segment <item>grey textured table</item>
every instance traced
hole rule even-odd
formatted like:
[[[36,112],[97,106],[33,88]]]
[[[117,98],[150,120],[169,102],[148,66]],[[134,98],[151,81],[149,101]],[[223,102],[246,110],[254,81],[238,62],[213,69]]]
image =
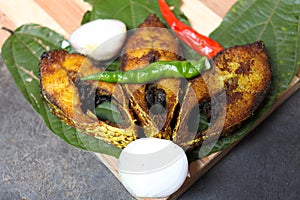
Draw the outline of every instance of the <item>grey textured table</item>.
[[[0,64],[0,147],[0,199],[94,199],[133,199],[118,181],[98,159],[91,153],[80,150],[66,144],[47,129],[42,120],[33,110],[17,89],[1,59]],[[300,175],[300,90],[286,102],[240,143],[224,158],[195,184],[192,188],[185,193],[180,199],[244,199],[299,199]]]

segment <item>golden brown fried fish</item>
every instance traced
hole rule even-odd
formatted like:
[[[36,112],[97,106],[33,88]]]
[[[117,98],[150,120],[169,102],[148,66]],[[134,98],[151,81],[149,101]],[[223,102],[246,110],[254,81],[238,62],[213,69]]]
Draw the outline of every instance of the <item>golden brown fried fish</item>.
[[[154,83],[144,84],[134,84],[126,85],[125,88],[131,102],[131,106],[139,120],[140,124],[143,128],[146,136],[150,137],[151,136],[168,139],[171,139],[172,128],[171,127],[171,122],[174,117],[174,113],[179,100],[181,81],[180,79],[163,79]],[[161,61],[179,60],[181,53],[179,43],[165,27],[161,21],[156,16],[152,14],[143,22],[132,36],[128,40],[125,47],[124,53],[121,57],[121,69],[125,71],[142,68],[153,62]]]
[[[270,88],[271,78],[271,69],[268,60],[268,56],[263,42],[259,41],[252,44],[243,45],[229,48],[221,52],[211,60],[212,68],[202,73],[202,75],[189,80],[189,85],[178,119],[173,135],[173,141],[189,148],[200,144],[203,140],[215,135],[219,135],[223,136],[229,134],[246,119],[251,116],[262,102]],[[190,127],[188,127],[192,118],[189,116],[195,108],[198,108],[199,112],[208,115],[211,120],[211,128],[201,131],[192,132]],[[191,105],[188,100],[190,90],[194,93],[199,105]]]
[[[123,148],[130,142],[136,139],[136,131],[133,119],[126,106],[128,103],[126,102],[124,93],[119,85],[95,81],[80,81],[80,78],[93,73],[100,72],[101,70],[93,66],[89,59],[82,55],[78,54],[69,54],[63,50],[53,50],[42,55],[40,63],[40,84],[42,96],[53,114],[58,117],[67,124],[86,134],[99,138],[108,143]],[[95,101],[102,98],[107,99],[117,106],[125,120],[123,124],[113,124],[99,120],[93,112],[95,108]],[[112,101],[111,96],[112,96],[116,97]]]

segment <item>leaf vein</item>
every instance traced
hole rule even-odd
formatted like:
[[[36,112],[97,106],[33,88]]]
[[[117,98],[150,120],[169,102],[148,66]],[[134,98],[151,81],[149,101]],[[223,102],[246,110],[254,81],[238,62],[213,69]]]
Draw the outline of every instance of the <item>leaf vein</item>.
[[[269,18],[268,16],[266,23],[265,21],[265,25],[262,29],[258,36],[258,40],[260,40],[267,27],[267,26],[271,21],[272,18],[275,13],[276,9],[277,10],[279,3],[280,5],[281,0],[278,0],[275,5],[275,6],[272,11],[271,15],[269,15]]]

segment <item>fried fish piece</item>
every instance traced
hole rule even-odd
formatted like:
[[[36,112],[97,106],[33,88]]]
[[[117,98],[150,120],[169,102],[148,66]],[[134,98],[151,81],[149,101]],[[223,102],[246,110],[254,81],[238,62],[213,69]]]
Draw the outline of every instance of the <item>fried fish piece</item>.
[[[94,74],[103,70],[95,67],[87,57],[79,54],[70,54],[63,50],[54,50],[49,52],[45,52],[41,57],[40,66],[40,81],[41,95],[53,114],[63,121],[68,125],[73,127],[84,133],[97,138],[121,148],[125,147],[129,143],[137,138],[136,133],[136,128],[134,124],[134,120],[127,106],[128,104],[122,89],[119,85],[96,81],[81,81],[80,78],[90,74]],[[108,100],[113,104],[116,105],[125,120],[123,124],[115,124],[99,120],[93,111],[95,108],[95,101],[100,98]],[[111,99],[112,95],[116,98]]]
[[[241,125],[242,122],[249,118],[262,102],[270,88],[271,82],[271,68],[268,61],[268,55],[264,44],[261,40],[253,43],[229,48],[224,50],[214,57],[210,62],[212,66],[210,70],[204,72],[199,76],[189,80],[189,85],[179,114],[177,123],[173,133],[173,141],[187,148],[192,148],[201,144],[206,139],[216,136],[225,136],[231,134],[233,130]],[[211,127],[203,131],[196,131],[192,132],[189,124],[193,118],[190,116],[197,107],[200,113],[208,114],[210,118]],[[193,105],[188,102],[192,92],[198,103]]]
[[[167,139],[171,139],[172,130],[171,126],[171,122],[174,117],[174,113],[178,104],[182,85],[182,81],[179,79],[162,79],[156,82],[145,84],[131,84],[125,85],[125,89],[130,99],[132,109],[133,109],[147,137],[155,137]],[[121,69],[125,71],[143,68],[151,63],[158,61],[164,61],[179,60],[182,54],[179,43],[167,29],[157,16],[151,13],[139,27],[133,35],[128,40],[125,46],[124,52],[120,59],[121,61]]]

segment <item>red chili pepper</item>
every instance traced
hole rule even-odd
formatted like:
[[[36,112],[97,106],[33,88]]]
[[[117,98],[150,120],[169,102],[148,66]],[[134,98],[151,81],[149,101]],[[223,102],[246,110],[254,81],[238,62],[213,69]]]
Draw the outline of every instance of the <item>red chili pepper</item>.
[[[176,17],[171,10],[165,0],[158,0],[159,6],[162,14],[164,18],[170,27],[183,42],[184,42],[190,47],[201,55],[210,58],[214,57],[217,53],[224,49],[223,48],[218,42],[217,42],[212,39],[200,34],[189,26],[185,24],[178,19]]]

